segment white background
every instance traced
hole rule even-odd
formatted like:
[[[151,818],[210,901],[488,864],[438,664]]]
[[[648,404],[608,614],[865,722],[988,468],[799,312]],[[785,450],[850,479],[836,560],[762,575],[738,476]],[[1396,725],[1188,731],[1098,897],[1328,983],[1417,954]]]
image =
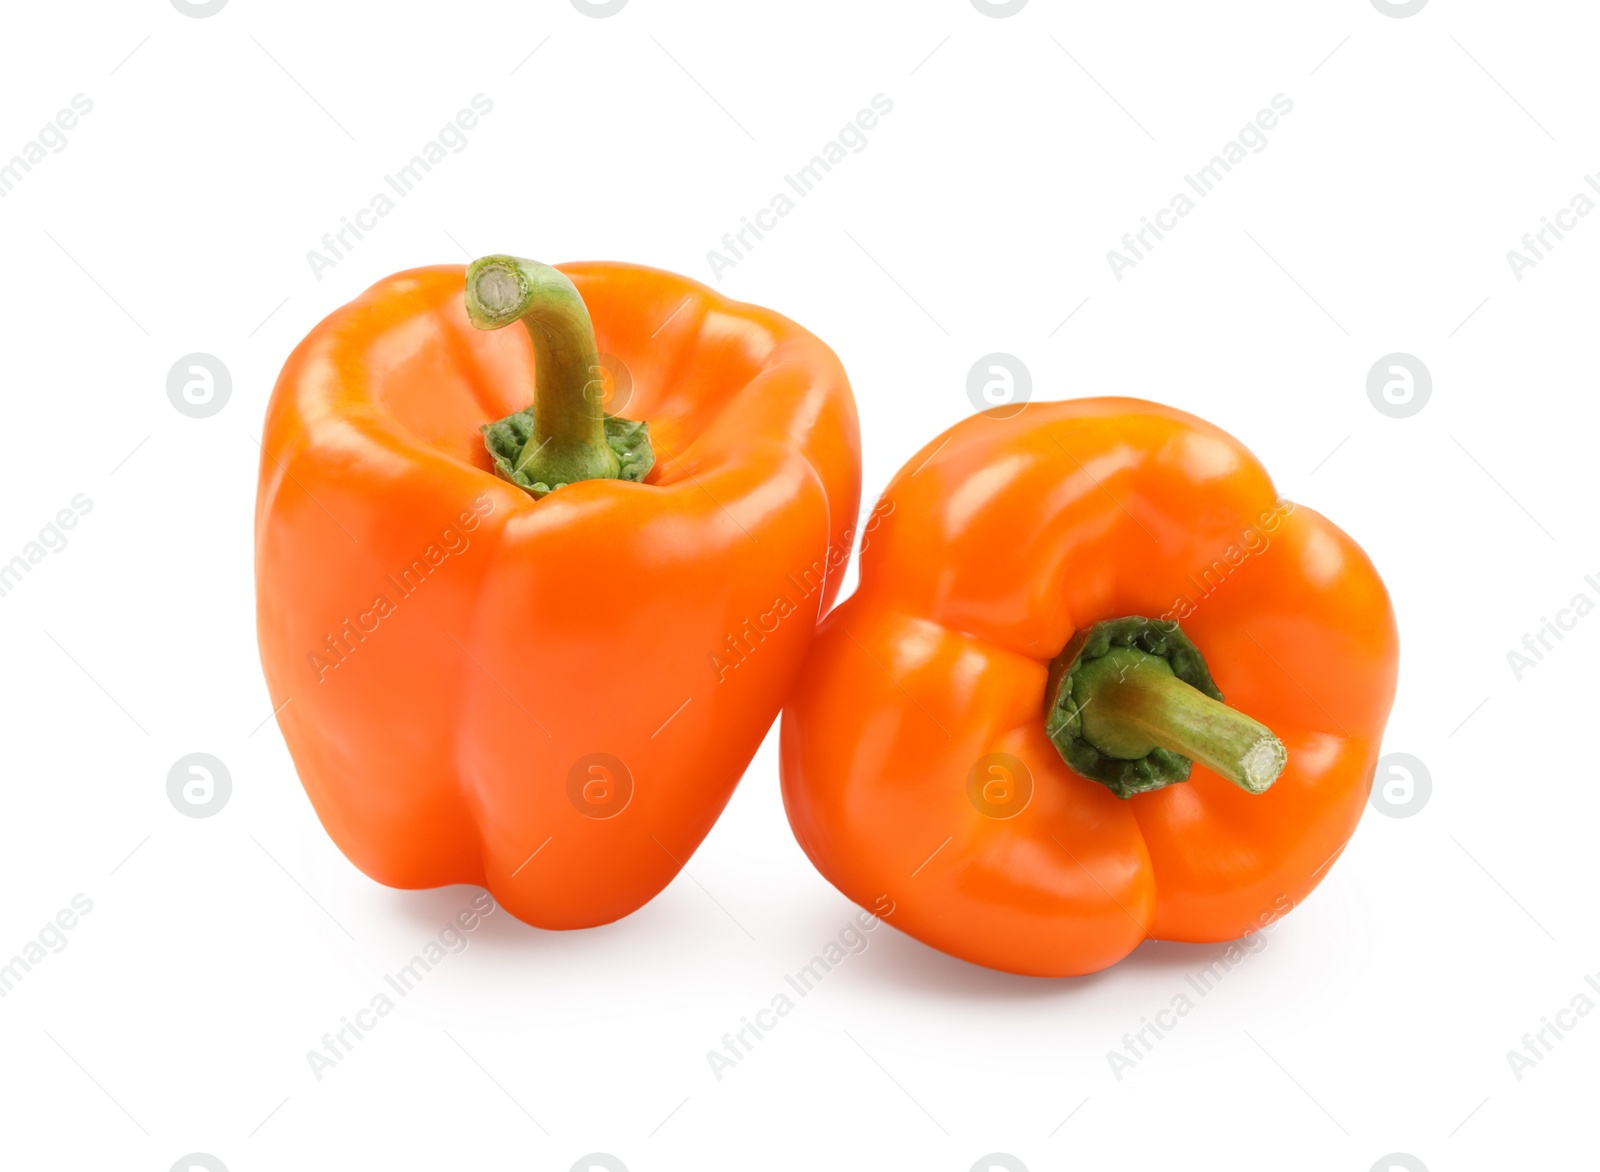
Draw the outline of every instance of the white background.
[[[94,907],[0,1003],[0,1166],[168,1170],[184,1153],[208,1153],[228,1169],[568,1167],[595,1151],[630,1169],[971,1168],[984,1153],[1009,1153],[1015,1166],[1369,1170],[1397,1151],[1430,1170],[1578,1166],[1577,1131],[1595,1102],[1600,1015],[1586,1018],[1518,1081],[1505,1057],[1597,974],[1593,681],[1600,617],[1588,617],[1518,681],[1506,654],[1600,573],[1593,520],[1597,215],[1516,280],[1505,255],[1598,172],[1592,5],[1437,1],[1399,20],[1363,0],[1120,5],[1037,1],[1000,20],[961,0],[761,4],[635,1],[605,20],[558,0],[445,4],[236,0],[201,20],[163,0],[6,6],[0,160],[19,150],[79,92],[94,108],[0,203],[6,407],[0,417],[0,562],[18,554],[77,493],[93,507],[0,604],[5,770],[0,850],[0,961],[18,952],[80,892]],[[705,1056],[846,925],[855,909],[812,871],[786,827],[770,735],[719,824],[676,882],[641,912],[602,930],[546,934],[497,913],[320,1082],[305,1057],[477,893],[388,891],[348,865],[319,827],[274,724],[254,645],[251,529],[260,422],[280,362],[314,322],[386,273],[502,250],[553,261],[620,258],[679,271],[794,317],[841,354],[861,406],[866,501],[925,440],[970,412],[965,376],[979,355],[1005,350],[1027,363],[1038,399],[1109,393],[1154,397],[1214,420],[1255,450],[1288,496],[1330,515],[1369,551],[1393,592],[1403,643],[1399,694],[1384,748],[1425,762],[1433,796],[1412,818],[1369,813],[1325,883],[1133,1070],[1116,1079],[1105,1056],[1224,948],[1154,943],[1094,978],[1045,982],[985,972],[881,927],[736,1068],[716,1081]],[[318,281],[305,257],[480,91],[495,109],[393,214]],[[895,109],[758,248],[715,282],[705,256],[880,92]],[[1105,255],[1281,92],[1295,107],[1222,185],[1119,282]],[[1410,419],[1385,417],[1365,394],[1368,368],[1394,350],[1417,355],[1433,373],[1432,399]],[[168,767],[197,750],[226,762],[234,793],[215,817],[181,817],[165,793]],[[232,371],[232,399],[211,418],[186,418],[166,398],[168,369],[200,350]]]

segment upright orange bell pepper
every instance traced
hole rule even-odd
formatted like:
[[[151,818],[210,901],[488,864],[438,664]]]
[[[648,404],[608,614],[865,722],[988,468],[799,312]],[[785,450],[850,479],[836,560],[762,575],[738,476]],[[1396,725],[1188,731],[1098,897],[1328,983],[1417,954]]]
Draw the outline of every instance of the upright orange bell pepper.
[[[1387,593],[1369,559],[1343,532],[1311,510],[1280,499],[1262,466],[1231,436],[1182,412],[1134,399],[1092,399],[1031,405],[1008,418],[973,416],[929,443],[885,489],[886,515],[862,554],[859,590],[826,618],[782,720],[783,797],[798,841],[826,878],[862,907],[894,906],[886,921],[940,950],[994,968],[1041,977],[1088,973],[1112,964],[1145,940],[1227,941],[1268,924],[1307,896],[1351,836],[1367,799],[1396,680],[1398,637]]]
[[[547,265],[493,256],[472,265],[419,269],[390,277],[320,323],[288,359],[271,398],[263,437],[256,521],[257,617],[262,662],[281,729],[316,812],[339,848],[370,877],[400,888],[482,883],[519,919],[552,929],[600,925],[637,909],[670,881],[710,829],[777,712],[837,585],[859,502],[859,427],[846,375],[828,347],[787,319],[663,272],[622,264]]]

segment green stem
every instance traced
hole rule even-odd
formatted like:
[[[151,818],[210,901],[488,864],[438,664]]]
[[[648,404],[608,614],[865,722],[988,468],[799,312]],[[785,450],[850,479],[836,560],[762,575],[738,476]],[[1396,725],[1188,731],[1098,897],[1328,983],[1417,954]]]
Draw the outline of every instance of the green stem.
[[[1286,751],[1276,736],[1262,724],[1178,679],[1165,659],[1134,648],[1117,648],[1081,668],[1072,688],[1082,716],[1084,738],[1109,756],[1127,759],[1141,758],[1157,747],[1195,760],[1249,793],[1263,793],[1279,775],[1286,761]]]
[[[1281,741],[1263,724],[1224,704],[1197,649],[1176,626],[1137,617],[1105,621],[1078,635],[1052,666],[1045,729],[1065,761],[1081,775],[1106,785],[1123,798],[1186,780],[1194,760],[1249,793],[1260,794],[1273,784],[1287,763],[1287,752]]]
[[[571,482],[595,479],[641,479],[653,462],[643,425],[608,418],[603,409],[603,370],[599,363],[593,327],[585,302],[572,282],[559,270],[535,261],[495,254],[475,261],[467,268],[465,300],[469,320],[478,329],[495,330],[521,320],[532,342],[537,376],[536,396],[532,407],[486,428],[486,442],[502,475],[539,496]]]

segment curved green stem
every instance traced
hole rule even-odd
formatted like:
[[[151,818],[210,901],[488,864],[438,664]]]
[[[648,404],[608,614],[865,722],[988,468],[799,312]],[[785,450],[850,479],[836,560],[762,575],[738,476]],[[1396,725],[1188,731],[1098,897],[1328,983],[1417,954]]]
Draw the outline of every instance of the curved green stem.
[[[1287,754],[1278,738],[1265,726],[1177,678],[1165,659],[1133,648],[1117,648],[1082,668],[1073,686],[1082,714],[1083,736],[1109,756],[1129,759],[1142,757],[1159,747],[1195,760],[1250,793],[1261,793],[1273,783],[1285,764]]]
[[[1195,760],[1250,794],[1260,794],[1272,785],[1286,765],[1287,752],[1281,741],[1263,724],[1223,703],[1198,650],[1174,624],[1158,624],[1142,617],[1103,621],[1074,639],[1052,667],[1046,731],[1066,762],[1082,775],[1102,783],[1123,798],[1186,780]]]
[[[585,302],[572,282],[559,270],[535,261],[497,254],[474,261],[467,269],[465,299],[469,320],[478,329],[493,330],[521,321],[532,342],[538,379],[533,406],[485,428],[486,443],[501,474],[539,497],[571,482],[596,479],[640,480],[654,463],[645,425],[608,417],[603,410],[603,370],[599,363],[593,327]]]

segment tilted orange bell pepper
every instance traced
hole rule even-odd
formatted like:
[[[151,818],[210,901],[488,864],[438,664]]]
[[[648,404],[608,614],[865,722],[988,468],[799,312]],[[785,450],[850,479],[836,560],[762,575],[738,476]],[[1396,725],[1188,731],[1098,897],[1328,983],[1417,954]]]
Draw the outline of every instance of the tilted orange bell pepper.
[[[727,300],[691,280],[637,266],[595,263],[554,267],[494,256],[472,265],[418,269],[386,279],[318,325],[288,359],[271,398],[262,445],[256,524],[258,631],[262,661],[281,729],[315,811],[338,846],[367,875],[397,888],[483,883],[514,916],[543,927],[568,928],[603,924],[639,908],[671,880],[711,827],[778,711],[838,582],[839,549],[848,551],[859,500],[859,433],[853,398],[840,362],[818,339],[776,313]],[[788,578],[781,621],[759,622]]]
[[[1368,794],[1396,682],[1398,639],[1388,596],[1369,559],[1341,530],[1311,510],[1280,500],[1262,466],[1231,436],[1180,411],[1128,398],[1033,404],[1006,419],[987,413],[960,422],[913,457],[885,490],[886,515],[862,554],[859,590],[827,617],[782,719],[783,798],[798,841],[826,878],[864,908],[892,901],[888,922],[940,950],[992,968],[1040,976],[1083,974],[1111,965],[1145,940],[1227,941],[1267,924],[1307,896],[1353,833]]]

